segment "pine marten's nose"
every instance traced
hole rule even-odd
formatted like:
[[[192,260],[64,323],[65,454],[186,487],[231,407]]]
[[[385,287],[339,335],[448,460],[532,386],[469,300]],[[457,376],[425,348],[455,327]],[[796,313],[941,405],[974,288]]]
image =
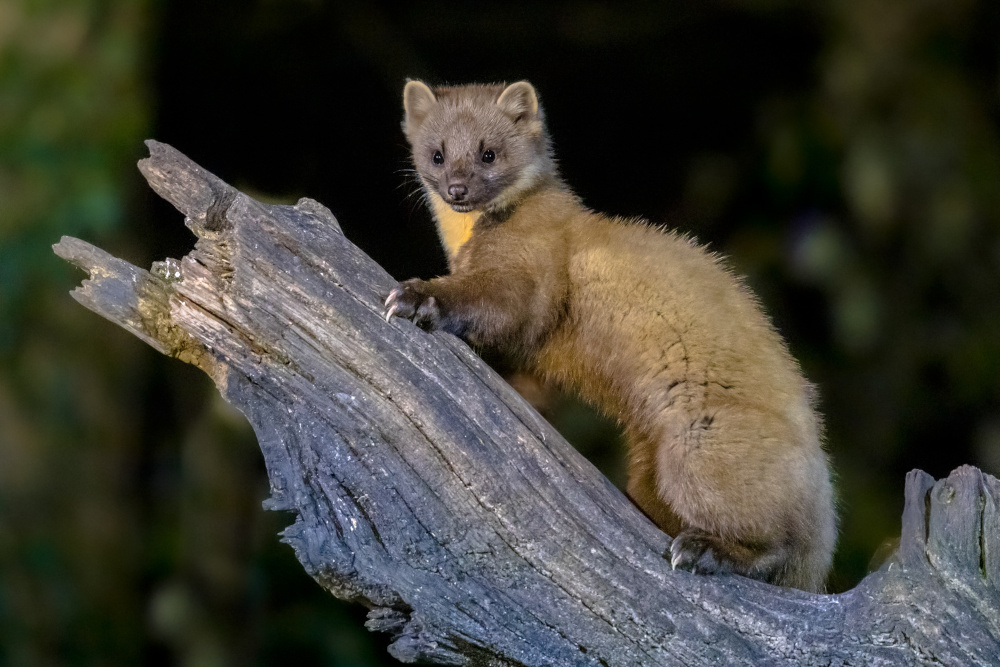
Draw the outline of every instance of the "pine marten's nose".
[[[455,200],[459,201],[465,198],[468,193],[468,187],[463,183],[455,183],[449,185],[448,190],[449,195]]]

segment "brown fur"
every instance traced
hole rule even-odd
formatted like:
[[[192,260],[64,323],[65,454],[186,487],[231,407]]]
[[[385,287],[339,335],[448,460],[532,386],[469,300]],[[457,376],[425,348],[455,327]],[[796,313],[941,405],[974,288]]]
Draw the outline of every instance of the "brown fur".
[[[674,566],[704,572],[731,571],[783,585],[821,591],[831,560],[836,532],[831,483],[809,385],[749,290],[714,256],[685,237],[640,223],[610,218],[587,210],[561,181],[555,167],[541,109],[530,83],[431,89],[414,80],[404,90],[404,130],[413,149],[413,158],[449,256],[451,274],[428,281],[415,279],[402,283],[387,299],[387,318],[393,314],[460,335],[473,343],[514,352],[527,368],[575,392],[622,423],[629,445],[629,496],[660,526],[675,537],[670,551]]]

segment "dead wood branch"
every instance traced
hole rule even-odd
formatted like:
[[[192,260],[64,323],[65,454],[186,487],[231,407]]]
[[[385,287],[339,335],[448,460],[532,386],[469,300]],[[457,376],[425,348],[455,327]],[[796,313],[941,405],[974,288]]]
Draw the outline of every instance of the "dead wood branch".
[[[392,652],[400,660],[455,664],[589,665],[842,664],[995,664],[1000,654],[1000,521],[998,480],[966,466],[937,483],[919,470],[908,475],[901,547],[891,561],[847,594],[823,596],[782,589],[738,577],[703,577],[672,570],[663,555],[670,542],[463,343],[448,334],[427,334],[404,320],[383,321],[380,310],[394,280],[345,238],[329,210],[306,198],[293,207],[264,205],[238,192],[167,145],[149,141],[152,156],[139,164],[151,187],[181,210],[198,240],[192,253],[144,271],[77,239],[65,238],[54,247],[58,254],[91,274],[72,296],[159,350],[203,368],[226,399],[246,414],[256,431],[272,484],[271,509],[293,510],[299,518],[282,534],[308,572],[332,594],[370,606],[368,628],[393,634]]]

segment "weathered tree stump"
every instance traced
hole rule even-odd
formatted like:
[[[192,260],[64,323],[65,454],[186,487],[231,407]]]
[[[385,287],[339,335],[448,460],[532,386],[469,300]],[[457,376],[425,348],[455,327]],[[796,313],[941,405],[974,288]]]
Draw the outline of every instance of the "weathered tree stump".
[[[884,566],[846,594],[818,596],[733,576],[703,577],[672,569],[664,555],[670,541],[461,341],[445,333],[425,333],[404,319],[382,320],[382,301],[396,281],[345,238],[330,211],[307,198],[292,206],[266,206],[235,190],[167,145],[149,141],[151,155],[139,167],[153,188],[180,209],[199,241],[184,259],[157,262],[149,273],[75,238],[63,238],[53,249],[91,275],[73,297],[161,351],[201,367],[254,427],[267,465],[272,494],[265,507],[297,512],[297,520],[282,533],[307,571],[333,595],[369,606],[368,628],[393,634],[391,653],[401,660],[451,664],[601,665],[743,664],[846,665],[916,664],[989,665],[1000,663],[1000,481],[968,466],[937,482],[918,470],[908,474],[900,549]]]

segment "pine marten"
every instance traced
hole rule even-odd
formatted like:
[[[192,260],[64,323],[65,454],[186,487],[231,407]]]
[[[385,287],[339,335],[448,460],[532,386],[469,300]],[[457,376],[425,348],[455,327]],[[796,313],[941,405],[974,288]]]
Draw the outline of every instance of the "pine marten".
[[[673,567],[701,573],[730,572],[811,591],[822,591],[835,543],[836,521],[828,462],[821,445],[822,423],[813,405],[813,390],[750,290],[717,257],[687,237],[637,221],[610,217],[588,210],[560,178],[536,90],[527,82],[433,88],[412,79],[404,86],[404,128],[414,163],[448,257],[450,274],[427,281],[415,278],[401,283],[387,296],[385,317],[401,316],[427,329],[448,331],[476,345],[512,354],[530,371],[571,391],[621,423],[628,445],[628,495],[656,524],[673,537],[669,555]]]

